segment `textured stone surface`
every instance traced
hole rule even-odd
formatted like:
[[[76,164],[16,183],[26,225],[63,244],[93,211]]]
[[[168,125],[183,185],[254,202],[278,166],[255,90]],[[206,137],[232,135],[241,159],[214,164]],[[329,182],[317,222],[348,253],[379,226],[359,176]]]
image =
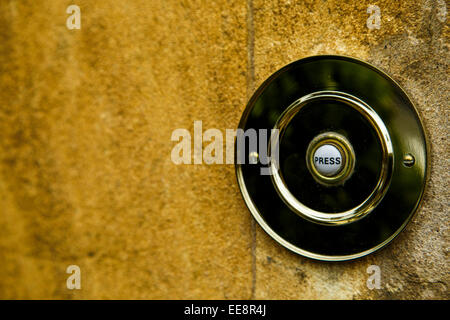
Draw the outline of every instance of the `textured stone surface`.
[[[148,1],[144,0],[58,1],[9,1],[0,2],[0,249],[0,298],[195,298],[241,299],[368,298],[429,298],[448,299],[448,201],[449,197],[448,126],[449,29],[445,1],[354,1]],[[172,130],[186,127],[192,134],[194,120],[203,120],[203,128],[235,128],[248,98],[261,82],[279,68],[292,61],[315,54],[344,54],[368,61],[388,72],[407,90],[423,117],[431,145],[431,174],[422,207],[406,230],[389,246],[377,253],[356,261],[341,263],[316,262],[291,253],[274,242],[253,221],[240,196],[232,165],[174,165],[170,159]],[[68,30],[65,25],[67,5],[77,3],[82,10],[82,30]],[[82,290],[66,290],[66,269],[69,264],[79,265],[82,271]],[[382,289],[370,291],[366,286],[366,268],[372,264],[380,265],[382,273]],[[377,4],[381,10],[381,29],[369,30],[366,26],[368,4]]]
[[[171,162],[172,131],[177,128],[192,130],[194,120],[202,120],[205,128],[235,126],[246,103],[246,6],[238,2],[200,4],[159,1],[107,1],[78,1],[82,12],[82,29],[70,31],[65,28],[67,1],[2,1],[0,11],[2,16],[1,91],[1,226],[3,231],[0,237],[1,258],[0,297],[8,298],[249,298],[251,290],[250,218],[241,200],[232,166],[176,166]],[[83,276],[81,292],[65,290],[66,267],[71,264],[79,265]]]
[[[336,299],[361,298],[448,298],[449,269],[448,264],[448,206],[449,192],[447,187],[449,176],[447,153],[449,86],[448,82],[449,54],[448,40],[449,34],[448,23],[444,23],[445,3],[441,1],[385,1],[375,3],[381,8],[381,29],[369,30],[366,26],[367,15],[366,8],[373,2],[313,1],[299,2],[289,1],[268,3],[262,0],[254,2],[253,32],[255,41],[254,57],[255,87],[277,69],[297,59],[316,54],[339,54],[352,56],[369,62],[386,71],[404,87],[417,105],[426,125],[431,144],[431,176],[422,207],[411,224],[391,245],[377,253],[356,261],[335,264],[310,261],[290,253],[278,246],[259,228],[256,237],[256,254],[257,260],[255,297],[260,298],[313,298]],[[370,291],[366,286],[366,268],[372,264],[380,265],[382,275],[382,289]]]

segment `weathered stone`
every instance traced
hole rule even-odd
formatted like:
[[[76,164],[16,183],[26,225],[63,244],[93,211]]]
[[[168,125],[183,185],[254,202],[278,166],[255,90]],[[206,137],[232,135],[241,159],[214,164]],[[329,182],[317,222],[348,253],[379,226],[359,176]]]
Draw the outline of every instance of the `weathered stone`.
[[[191,1],[101,0],[95,1],[77,0],[82,16],[81,30],[67,30],[66,25],[68,1],[9,1],[0,2],[0,225],[0,298],[181,298],[268,299],[427,298],[448,299],[448,233],[449,165],[447,160],[449,35],[445,0],[385,1],[375,3],[381,8],[381,29],[369,30],[366,25],[368,1]],[[192,132],[194,120],[203,120],[203,128],[235,128],[250,95],[268,76],[289,62],[314,54],[344,54],[365,60],[385,70],[405,88],[421,113],[428,133],[431,147],[431,174],[422,207],[406,230],[389,246],[377,253],[356,261],[341,263],[316,262],[291,253],[274,242],[253,221],[240,195],[232,165],[176,165],[169,159],[172,147],[171,134],[174,129],[185,128]],[[82,290],[67,290],[65,269],[72,264],[80,265],[82,275]],[[372,264],[380,265],[382,273],[382,289],[368,290],[366,268]]]

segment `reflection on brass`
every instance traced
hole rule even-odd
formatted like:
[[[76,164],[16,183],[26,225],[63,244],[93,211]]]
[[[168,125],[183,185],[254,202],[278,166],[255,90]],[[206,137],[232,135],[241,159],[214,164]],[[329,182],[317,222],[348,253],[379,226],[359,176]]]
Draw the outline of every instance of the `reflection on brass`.
[[[253,151],[254,152],[250,152],[249,157],[249,163],[252,164],[256,164],[258,163],[259,155],[257,152]]]
[[[403,161],[404,165],[408,167],[412,167],[414,165],[415,161],[415,160],[414,156],[410,154],[406,154],[403,159]]]
[[[250,99],[239,124],[240,129],[280,129],[280,138],[274,145],[268,144],[269,156],[272,150],[278,151],[279,158],[270,160],[271,176],[260,174],[263,164],[236,164],[237,180],[245,202],[256,221],[276,241],[293,252],[315,259],[333,261],[353,259],[369,254],[383,247],[394,239],[404,228],[414,215],[422,199],[428,170],[427,165],[428,151],[426,138],[420,118],[410,99],[397,83],[384,73],[371,65],[352,58],[339,56],[315,56],[300,60],[286,66],[267,79]],[[353,152],[351,157],[345,151],[346,145],[337,143],[335,138],[326,142],[339,147],[345,158],[353,159],[352,170],[337,184],[323,182],[311,166],[308,148],[314,138],[333,133],[349,142]]]

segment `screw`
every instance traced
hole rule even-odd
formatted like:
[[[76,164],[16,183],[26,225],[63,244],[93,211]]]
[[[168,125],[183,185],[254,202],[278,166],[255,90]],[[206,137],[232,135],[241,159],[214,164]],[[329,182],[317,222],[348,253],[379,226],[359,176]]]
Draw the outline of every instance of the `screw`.
[[[407,167],[411,167],[415,164],[415,160],[414,156],[408,153],[409,154],[405,154],[403,158],[403,164]]]
[[[254,151],[249,154],[249,163],[252,164],[257,164],[258,162],[259,154],[256,152]]]

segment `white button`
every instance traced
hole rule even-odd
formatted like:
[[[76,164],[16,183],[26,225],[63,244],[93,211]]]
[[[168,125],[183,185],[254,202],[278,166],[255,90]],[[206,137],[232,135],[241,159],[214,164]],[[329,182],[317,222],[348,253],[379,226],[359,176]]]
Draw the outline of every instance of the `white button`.
[[[338,173],[342,167],[343,164],[342,155],[338,148],[333,145],[327,144],[318,147],[313,156],[313,162],[317,171],[321,174],[325,176],[332,176]]]

